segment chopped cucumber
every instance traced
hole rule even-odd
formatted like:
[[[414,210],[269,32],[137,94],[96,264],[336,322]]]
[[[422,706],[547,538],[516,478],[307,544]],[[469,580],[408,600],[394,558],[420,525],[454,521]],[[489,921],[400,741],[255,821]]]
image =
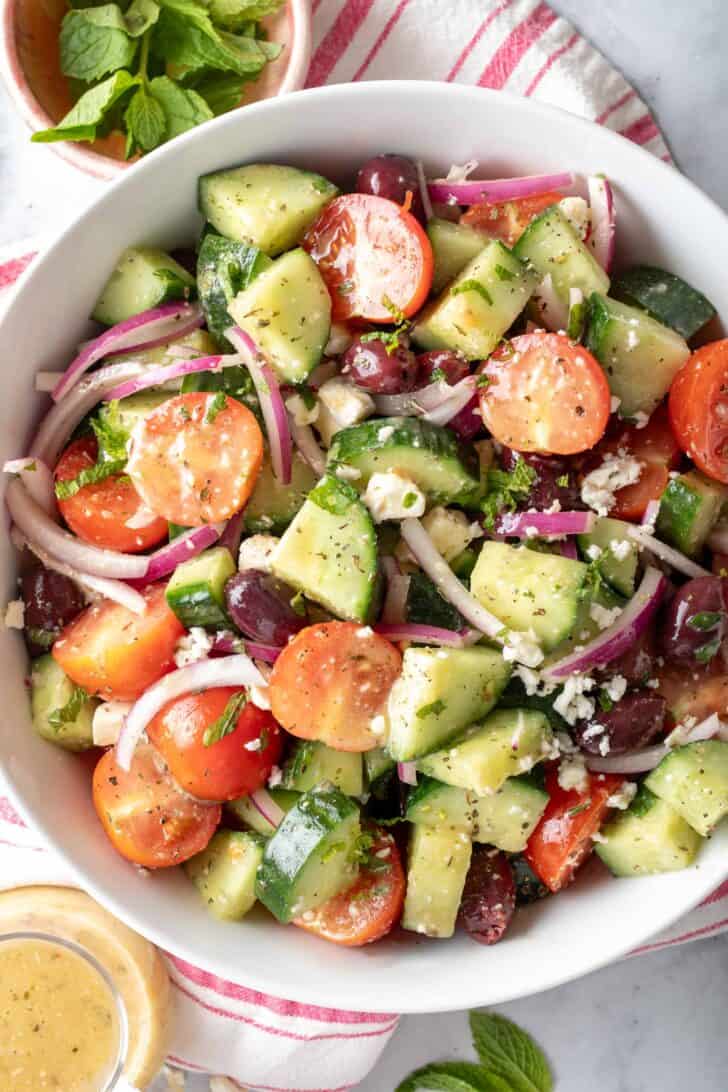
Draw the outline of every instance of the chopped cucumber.
[[[411,417],[394,417],[368,421],[340,431],[334,437],[328,456],[329,466],[345,465],[359,471],[359,476],[354,483],[359,490],[365,488],[372,474],[395,470],[412,480],[426,495],[430,504],[474,504],[481,491],[477,459],[472,447],[459,443],[452,431]]]
[[[195,885],[211,913],[220,920],[239,921],[248,913],[256,901],[255,884],[257,873],[263,858],[264,840],[258,835],[240,831],[218,830],[204,850],[187,861],[184,866],[186,873]]]
[[[320,905],[351,886],[357,876],[356,847],[361,830],[359,808],[338,789],[332,789],[306,791],[287,814],[266,846],[256,882],[256,895],[278,920],[285,923]]]
[[[605,371],[612,394],[620,399],[619,411],[622,417],[632,417],[639,413],[651,414],[668,391],[675,376],[690,355],[690,350],[683,338],[673,330],[657,322],[646,313],[595,292],[590,298],[590,315],[585,344],[598,360]]]
[[[303,382],[320,361],[328,339],[331,322],[331,300],[318,268],[312,258],[302,248],[283,254],[229,302],[228,310],[235,323],[250,336],[270,363],[281,380],[295,384]]]
[[[361,796],[364,790],[363,762],[361,753],[338,751],[318,741],[296,741],[284,767],[282,784],[287,789],[303,792],[329,782],[348,796]]]
[[[450,349],[462,352],[470,361],[488,357],[525,307],[537,283],[537,276],[501,242],[491,240],[485,242],[484,248],[465,267],[453,283],[446,288],[440,297],[427,307],[412,331],[413,340],[424,350]]]
[[[509,853],[522,852],[545,810],[549,797],[548,793],[527,776],[508,777],[497,792],[477,798],[476,819],[473,835],[474,841],[490,844]]]
[[[709,534],[720,515],[728,494],[726,486],[705,476],[697,470],[693,470],[670,480],[661,498],[657,526],[658,535],[684,553],[690,556],[696,556],[702,552]]]
[[[622,595],[629,597],[634,594],[639,552],[636,542],[629,534],[630,524],[620,520],[605,517],[597,520],[592,531],[578,536],[578,546],[589,561],[589,549],[596,546],[601,552],[597,559],[597,566],[604,579]]]
[[[444,784],[430,777],[421,775],[416,786],[410,790],[407,801],[405,819],[412,823],[438,828],[450,827],[465,831],[471,837],[476,818],[476,805],[479,798],[475,794],[464,789]]]
[[[177,566],[166,588],[166,599],[168,604],[186,628],[194,626],[225,626],[230,624],[225,604],[224,587],[227,581],[236,571],[236,565],[230,552],[226,547],[215,547],[204,551],[197,556],[181,563]]]
[[[554,554],[541,553],[523,546],[512,546],[501,542],[489,541],[484,544],[471,577],[471,593],[511,630],[526,632],[533,631],[536,639],[545,651],[552,649],[571,633],[576,623],[587,568],[583,563]]]
[[[410,575],[405,608],[406,618],[409,623],[427,625],[457,631],[465,627],[465,621],[455,607],[442,597],[433,582],[424,573],[415,572]]]
[[[244,509],[243,518],[245,531],[251,534],[265,532],[281,535],[302,506],[307,495],[316,484],[317,479],[314,473],[297,450],[293,455],[291,470],[291,482],[286,485],[282,484],[273,472],[269,454],[266,453],[254,490]]]
[[[407,761],[437,750],[491,710],[508,681],[512,671],[499,652],[483,647],[460,649],[440,649],[411,646],[404,653],[401,674],[392,687],[388,703],[389,732],[387,750],[398,761]]]
[[[434,267],[431,293],[436,294],[441,292],[463,269],[474,258],[488,245],[488,238],[468,225],[432,217],[427,226],[427,232],[433,251]]]
[[[407,888],[401,924],[405,929],[436,938],[446,938],[453,935],[463,890],[471,859],[472,846],[467,834],[463,830],[416,825],[412,829],[408,857]]]
[[[627,602],[606,584],[602,582],[592,595],[585,595],[579,602],[574,626],[570,634],[549,652],[545,656],[541,666],[542,670],[548,666],[575,651],[576,646],[585,644],[601,633],[601,627],[590,611],[594,603],[606,609],[612,610],[618,606],[623,609]],[[557,715],[552,712],[552,722]]]
[[[50,654],[46,654],[33,661],[31,676],[31,707],[33,727],[36,733],[44,739],[70,751],[80,751],[93,746],[92,720],[98,702],[90,698],[68,678]]]
[[[154,308],[167,301],[190,298],[195,295],[195,280],[190,273],[165,252],[151,247],[132,247],[124,251],[109,278],[96,304],[92,316],[98,322],[112,326],[144,311]]]
[[[375,749],[365,752],[363,756],[367,783],[371,788],[379,779],[384,777],[390,773],[396,764],[394,760],[384,748],[375,748]]]
[[[226,803],[225,808],[234,819],[242,823],[251,830],[267,837],[271,837],[277,828],[267,820],[251,800],[249,796],[244,796]],[[289,811],[296,805],[301,793],[279,788],[272,788],[268,792],[274,802],[285,812]]]
[[[552,735],[550,724],[545,714],[535,710],[513,708],[497,710],[489,715],[482,724],[474,726],[462,740],[454,745],[419,759],[417,765],[419,770],[447,784],[470,790],[480,796],[496,792],[507,779],[527,771],[547,756]]]
[[[700,847],[701,838],[670,805],[656,796],[643,784],[627,811],[619,814],[603,827],[596,848],[596,853],[615,876],[627,877],[681,870],[692,864]]]
[[[635,266],[621,273],[612,283],[612,294],[624,303],[644,309],[657,321],[675,330],[688,341],[709,321],[715,316],[716,310],[707,298],[676,275],[651,266]]]
[[[275,576],[289,584],[342,619],[365,622],[376,610],[380,582],[378,573],[376,532],[368,511],[352,487],[333,476],[326,476],[312,491],[283,536],[272,558],[272,569]]]
[[[199,206],[203,215],[222,235],[239,242],[258,247],[268,255],[275,256],[299,244],[303,236],[325,205],[337,195],[338,189],[321,175],[288,166],[269,164],[253,164],[218,171],[199,178]]]
[[[223,333],[233,323],[227,308],[232,299],[249,285],[256,276],[271,265],[271,259],[259,249],[227,239],[209,231],[202,240],[197,259],[197,283],[200,301],[205,314],[208,330],[225,348],[230,347]]]
[[[708,836],[716,825],[728,812],[728,743],[717,740],[691,743],[670,752],[650,774],[645,783],[650,790],[673,807],[700,835]]]
[[[606,293],[609,289],[609,278],[557,205],[548,208],[527,227],[514,247],[514,254],[531,265],[538,272],[540,280],[550,275],[553,289],[566,310],[570,307],[570,288],[579,288],[587,299],[595,292]]]

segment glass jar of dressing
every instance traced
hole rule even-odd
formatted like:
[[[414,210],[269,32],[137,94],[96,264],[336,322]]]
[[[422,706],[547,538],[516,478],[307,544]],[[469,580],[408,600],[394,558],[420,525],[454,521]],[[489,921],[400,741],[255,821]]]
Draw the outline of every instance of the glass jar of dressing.
[[[0,1091],[5,1092],[117,1092],[130,1088],[146,1089],[163,1063],[168,1043],[171,1016],[169,979],[162,958],[154,946],[129,929],[80,890],[59,887],[35,886],[0,892]]]

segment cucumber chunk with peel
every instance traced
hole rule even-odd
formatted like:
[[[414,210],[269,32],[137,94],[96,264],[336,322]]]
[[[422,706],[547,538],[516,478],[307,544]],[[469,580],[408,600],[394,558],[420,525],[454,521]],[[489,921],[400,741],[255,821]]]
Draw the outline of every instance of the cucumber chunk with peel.
[[[40,657],[33,662],[31,676],[31,707],[33,728],[40,737],[66,750],[80,751],[93,747],[93,735],[92,728],[93,714],[98,702],[89,697],[72,682],[49,653]]]
[[[432,217],[427,226],[427,233],[432,246],[434,263],[432,293],[438,295],[488,244],[488,238],[468,225]]]
[[[196,293],[194,277],[169,255],[159,249],[148,247],[131,247],[124,251],[109,278],[95,306],[92,316],[98,322],[112,326],[142,312],[155,308],[165,302],[192,298]]]
[[[570,289],[577,288],[587,300],[593,292],[606,293],[609,289],[609,277],[558,206],[554,205],[535,218],[525,230],[514,247],[513,253],[536,270],[540,281],[550,275],[552,287],[566,314],[570,303]]]
[[[338,751],[318,741],[297,741],[284,766],[282,783],[286,789],[302,792],[326,783],[332,784],[346,794],[352,796],[360,796],[364,790],[364,780],[363,761],[361,753]]]
[[[700,834],[707,838],[719,821],[728,814],[728,743],[716,739],[687,744],[670,752],[650,774],[644,783],[651,791],[669,804]]]
[[[728,494],[726,486],[705,476],[696,469],[672,478],[661,498],[656,528],[659,537],[670,543],[683,553],[694,557],[701,553],[712,529],[720,516]]]
[[[244,796],[232,801],[228,801],[225,805],[226,812],[238,822],[243,824],[251,830],[267,837],[272,836],[276,829],[255,805],[249,796]],[[271,798],[284,812],[288,812],[298,801],[301,793],[276,787],[268,790]]]
[[[703,840],[669,804],[652,793],[646,786],[642,785],[628,810],[617,815],[601,829],[599,840],[596,845],[596,853],[615,876],[627,877],[681,870],[692,864]]]
[[[197,888],[208,909],[214,916],[223,920],[238,921],[244,917],[256,902],[255,887],[256,876],[263,857],[264,840],[258,835],[240,831],[220,830],[215,834],[206,848],[185,863],[184,867],[187,874]]]
[[[402,919],[402,928],[436,938],[446,938],[453,935],[460,903],[472,853],[472,844],[466,832],[453,828],[443,828],[415,825],[411,834],[408,857],[407,888]]]

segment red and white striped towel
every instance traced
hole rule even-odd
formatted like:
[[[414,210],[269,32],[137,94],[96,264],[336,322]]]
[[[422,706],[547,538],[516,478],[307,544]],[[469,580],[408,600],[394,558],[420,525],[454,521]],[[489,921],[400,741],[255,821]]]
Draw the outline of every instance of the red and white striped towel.
[[[538,0],[424,0],[313,0],[314,49],[308,85],[393,77],[444,80],[505,89],[560,106],[611,127],[669,161],[668,149],[648,109],[619,73],[568,24]],[[397,1024],[393,1014],[362,1014],[295,1004],[224,981],[170,956],[168,963],[180,1007],[170,1062],[197,1072],[224,1073],[258,1092],[342,1092],[355,1087],[372,1067]],[[73,883],[73,877],[22,821],[0,790],[0,888],[32,883]],[[715,894],[675,926],[632,954],[701,938],[728,929],[728,881]],[[40,245],[26,242],[0,254],[0,309]]]

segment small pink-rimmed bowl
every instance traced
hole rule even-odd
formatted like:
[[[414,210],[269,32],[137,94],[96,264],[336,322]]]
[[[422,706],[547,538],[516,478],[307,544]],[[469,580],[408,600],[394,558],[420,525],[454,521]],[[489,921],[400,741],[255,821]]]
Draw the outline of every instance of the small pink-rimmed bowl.
[[[0,0],[0,74],[20,115],[34,132],[53,126],[69,111],[73,103],[67,81],[60,69],[58,42],[61,21],[69,6],[66,0]],[[249,103],[285,94],[303,87],[309,66],[311,50],[311,0],[288,0],[279,13],[264,20],[270,39],[284,45],[280,57],[267,65],[259,79],[247,85],[239,109]],[[124,140],[119,132],[90,143],[59,142],[50,145],[53,151],[85,173],[100,179],[113,179],[134,163],[124,159]]]

